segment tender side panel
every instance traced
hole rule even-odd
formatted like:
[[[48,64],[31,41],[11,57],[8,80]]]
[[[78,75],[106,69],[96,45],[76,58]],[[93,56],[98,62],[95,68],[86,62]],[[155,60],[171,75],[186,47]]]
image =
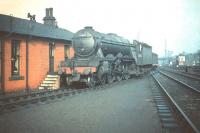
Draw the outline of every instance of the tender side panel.
[[[158,55],[154,53],[152,55],[152,64],[158,64]]]
[[[152,47],[148,45],[143,43],[137,42],[136,50],[137,52],[137,59],[138,63],[137,64],[141,66],[147,65],[151,65],[152,63]]]

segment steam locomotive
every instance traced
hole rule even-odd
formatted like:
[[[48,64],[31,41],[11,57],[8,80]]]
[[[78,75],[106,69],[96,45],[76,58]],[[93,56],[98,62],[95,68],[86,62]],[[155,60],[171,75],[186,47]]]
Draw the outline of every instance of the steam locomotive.
[[[62,81],[67,82],[67,85],[71,85],[74,82],[82,82],[86,83],[89,87],[93,87],[96,84],[102,84],[111,83],[115,81],[119,81],[123,79],[128,79],[134,75],[140,75],[148,71],[152,68],[153,61],[155,58],[153,59],[152,47],[144,43],[134,40],[132,44],[126,39],[115,34],[111,33],[106,34],[95,31],[93,28],[88,26],[74,34],[72,41],[72,46],[75,52],[74,57],[65,61],[65,63],[60,66],[60,71]]]

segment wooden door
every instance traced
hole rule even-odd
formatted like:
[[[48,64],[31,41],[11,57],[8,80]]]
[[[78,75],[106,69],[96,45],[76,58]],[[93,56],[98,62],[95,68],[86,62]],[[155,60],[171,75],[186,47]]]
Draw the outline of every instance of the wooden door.
[[[54,59],[55,47],[55,43],[50,43],[49,46],[49,71],[50,73],[54,73]]]

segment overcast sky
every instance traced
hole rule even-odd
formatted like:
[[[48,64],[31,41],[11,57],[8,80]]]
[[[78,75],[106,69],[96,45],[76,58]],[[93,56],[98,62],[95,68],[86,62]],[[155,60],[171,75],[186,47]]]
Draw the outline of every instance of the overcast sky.
[[[165,42],[166,42],[168,50],[173,51],[174,55],[180,53],[184,51],[189,53],[192,52],[196,52],[200,47],[200,0],[97,0],[29,0],[0,0],[0,14],[11,14],[14,16],[22,18],[27,18],[27,13],[29,12],[36,15],[36,21],[42,23],[42,20],[45,15],[45,8],[53,7],[54,11],[54,15],[58,22],[58,27],[65,28],[73,32],[75,32],[86,26],[93,26],[94,29],[100,32],[107,33],[115,33],[126,38],[130,40],[136,39],[147,43],[153,47],[153,51],[159,54],[159,56],[163,56],[165,48]]]

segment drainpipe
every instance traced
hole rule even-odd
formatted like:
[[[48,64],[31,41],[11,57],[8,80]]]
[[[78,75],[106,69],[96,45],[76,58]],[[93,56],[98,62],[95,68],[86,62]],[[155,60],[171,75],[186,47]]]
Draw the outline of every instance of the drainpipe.
[[[29,78],[29,44],[30,36],[29,34],[26,40],[26,90],[29,91],[29,82],[28,84]]]
[[[0,63],[1,67],[1,82],[0,80],[1,84],[0,89],[1,87],[0,92],[1,90],[0,94],[2,92],[3,94],[3,88],[4,90],[3,83],[3,76],[4,78],[3,74],[4,76],[3,71],[4,73],[3,69],[3,65],[2,65],[4,61],[3,59],[4,55],[3,57],[3,50],[4,52],[3,48],[4,50],[3,45],[3,41],[1,37],[0,41],[1,47],[0,45],[1,49],[1,60],[0,58],[1,62],[1,65]]]
[[[32,38],[31,33],[34,27],[33,25],[34,19],[31,18],[30,20],[28,26],[27,32],[26,45],[26,89],[28,92],[30,88],[29,87],[29,44]],[[32,17],[34,15],[30,16]]]
[[[30,90],[29,85],[29,45],[32,39],[31,31],[32,32],[34,28],[34,22],[36,22],[34,16],[35,18],[35,15],[31,15],[29,16],[30,18],[27,31],[26,46],[26,90],[29,91]]]
[[[5,60],[5,52],[4,39],[6,39],[2,37],[0,40],[1,42],[1,92],[4,93],[5,91],[4,74],[5,76],[5,68],[4,64]]]

